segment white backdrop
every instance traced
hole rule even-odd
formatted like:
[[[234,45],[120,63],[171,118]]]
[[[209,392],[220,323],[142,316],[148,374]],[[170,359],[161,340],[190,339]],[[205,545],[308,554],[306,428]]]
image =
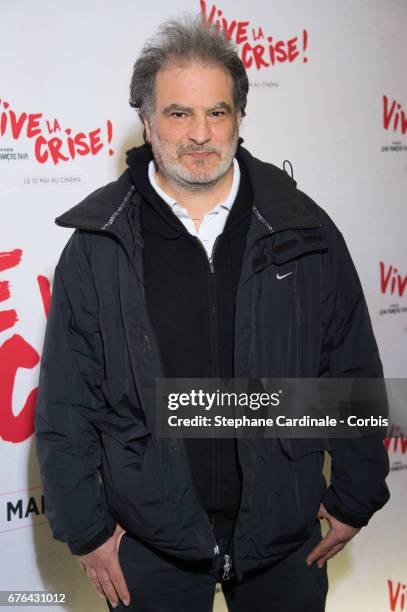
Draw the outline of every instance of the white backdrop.
[[[60,252],[73,230],[56,227],[53,219],[99,186],[117,177],[124,168],[124,151],[142,141],[141,125],[127,101],[132,65],[145,38],[153,34],[160,22],[183,11],[200,12],[219,20],[239,43],[241,54],[247,62],[251,87],[242,132],[246,147],[256,156],[282,167],[283,160],[290,159],[298,186],[328,211],[344,235],[360,275],[387,377],[406,378],[407,286],[406,230],[407,144],[407,3],[403,0],[269,0],[233,0],[201,1],[175,0],[169,6],[155,0],[145,3],[138,0],[73,0],[66,5],[48,0],[2,0],[0,7],[1,38],[0,125],[0,188],[1,208],[0,267],[0,555],[0,590],[45,590],[69,593],[69,611],[106,610],[64,543],[53,540],[43,509],[41,485],[34,449],[33,416],[40,358],[53,271]],[[329,562],[330,589],[327,612],[378,612],[407,610],[407,569],[406,528],[407,504],[407,445],[393,439],[388,442],[392,469],[388,479],[392,499],[336,558]],[[217,595],[216,610],[224,610],[222,598]]]

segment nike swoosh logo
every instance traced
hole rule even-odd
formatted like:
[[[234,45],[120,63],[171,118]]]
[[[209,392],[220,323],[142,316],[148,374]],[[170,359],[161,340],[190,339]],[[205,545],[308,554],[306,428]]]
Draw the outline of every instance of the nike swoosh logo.
[[[286,274],[282,275],[281,276],[278,272],[277,275],[277,279],[279,279],[279,280],[284,278],[294,273],[292,271]]]

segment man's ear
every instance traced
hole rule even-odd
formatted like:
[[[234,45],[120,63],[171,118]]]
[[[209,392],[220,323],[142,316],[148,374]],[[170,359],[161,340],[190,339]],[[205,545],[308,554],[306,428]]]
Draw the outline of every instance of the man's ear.
[[[144,116],[146,117],[143,117],[143,122],[146,134],[146,138],[149,144],[151,144],[151,130],[150,123],[148,117]]]
[[[240,111],[239,110],[236,114],[236,124],[238,129],[240,129],[241,119],[242,119]]]

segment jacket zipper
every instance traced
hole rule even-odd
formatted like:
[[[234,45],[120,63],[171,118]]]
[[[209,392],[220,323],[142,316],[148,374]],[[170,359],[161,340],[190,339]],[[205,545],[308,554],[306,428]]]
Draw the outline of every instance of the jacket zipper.
[[[220,234],[215,239],[210,256],[208,257],[206,250],[199,238],[197,236],[197,240],[205,252],[209,265],[209,309],[210,331],[211,360],[212,364],[211,372],[214,377],[219,376],[218,362],[217,339],[216,316],[217,316],[216,307],[215,277],[214,260],[215,248],[219,238]],[[219,494],[218,485],[219,477],[217,476],[218,472],[219,454],[219,441],[215,438],[213,441],[213,450],[212,454],[213,468],[213,500],[215,507],[218,500]]]
[[[209,264],[210,272],[209,276],[210,290],[210,329],[212,353],[212,375],[215,377],[219,376],[219,361],[218,348],[217,325],[216,292],[216,288],[215,284],[216,280],[214,266],[214,256],[216,243],[219,237],[218,235],[215,240],[209,260]],[[219,484],[220,472],[219,467],[220,457],[219,440],[215,438],[213,441],[213,447],[214,477],[213,484],[214,488],[213,495],[213,500],[216,508],[216,506],[219,500]]]
[[[229,552],[224,555],[223,566],[223,570],[222,579],[226,581],[229,580],[230,576],[230,571],[232,567],[232,559],[230,554],[230,547],[228,551]],[[214,529],[214,521],[211,517],[210,521],[212,529],[213,535],[216,541]],[[216,546],[214,550],[217,549],[217,555],[219,552],[219,547],[217,543]]]
[[[214,260],[215,250],[220,234],[216,238],[209,258],[205,247],[197,236],[197,241],[202,249],[203,249],[208,260],[210,273],[209,278],[209,292],[210,302],[209,307],[211,346],[211,353],[213,366],[212,373],[215,377],[219,374],[218,367],[217,342],[216,315],[215,271],[214,266]],[[214,494],[213,498],[216,503],[218,501],[219,483],[218,465],[220,457],[219,448],[219,441],[214,438],[214,449],[213,456],[214,472],[215,476],[214,481]],[[224,559],[224,579],[228,579],[229,572],[232,565],[230,554],[225,554]],[[212,519],[211,525],[214,536],[214,527]],[[217,555],[219,552],[219,548],[216,544],[217,551]]]
[[[218,239],[220,235],[218,235],[215,240],[209,260],[210,271],[211,275],[210,278],[214,280],[212,281],[213,295],[213,319],[214,323],[213,334],[213,338],[217,347],[217,339],[215,323],[215,296],[215,280],[214,259],[215,249]],[[232,567],[231,548],[231,543],[228,552],[224,556],[223,571],[222,580],[229,580],[229,574]],[[215,439],[216,450],[215,463],[219,456],[219,443],[217,439]],[[218,483],[219,481],[219,476],[215,482]],[[217,489],[215,489],[215,493],[219,492],[217,487]],[[215,373],[218,374],[218,369]],[[213,522],[212,524],[212,530],[213,528]]]
[[[214,346],[214,330],[216,334],[216,328],[213,322],[216,315],[215,302],[215,295],[213,290],[214,282],[214,268],[213,261],[216,244],[220,235],[218,235],[215,240],[210,257],[209,257],[203,244],[199,238],[195,237],[198,245],[202,249],[209,264],[210,274],[210,290],[209,295],[210,299],[209,310],[210,320],[211,350],[211,354],[214,359],[214,364],[215,362],[216,354],[213,348]],[[215,543],[213,549],[213,553],[215,558],[220,552],[218,543],[215,536],[213,520],[208,517],[212,531],[212,533]],[[190,478],[197,500],[199,497],[192,476]],[[207,515],[204,508],[202,507],[204,513]]]
[[[231,547],[231,543],[228,550],[224,555],[223,560],[223,572],[222,579],[226,581],[227,580],[229,580],[230,576],[230,571],[232,567]],[[210,517],[210,521],[214,537],[215,537],[215,542],[216,540],[214,528],[214,522],[215,522],[213,517]],[[218,551],[219,551],[219,547],[217,546],[218,547]]]
[[[271,232],[269,233],[274,233],[274,231],[272,227],[268,222],[261,214],[257,208],[257,207],[253,205],[253,210],[260,222],[262,222],[265,227]]]
[[[222,579],[226,581],[229,580],[230,576],[230,571],[232,567],[232,559],[230,554],[226,554],[224,555],[224,559],[223,572]]]
[[[220,235],[218,235],[215,240],[210,257],[208,258],[210,271],[209,278],[210,309],[210,326],[211,344],[212,364],[213,362],[212,371],[212,375],[216,377],[219,375],[218,353],[218,343],[216,321],[217,318],[216,301],[215,278],[214,261],[215,248]]]
[[[216,314],[215,301],[216,297],[215,290],[215,277],[214,260],[215,248],[220,236],[218,234],[213,245],[210,257],[208,258],[206,250],[198,237],[197,239],[200,245],[204,250],[209,263],[210,273],[210,312],[211,342],[213,362],[217,366],[217,345]],[[230,571],[232,567],[232,559],[231,554],[232,541],[226,554],[224,554],[223,563],[223,572],[222,579],[226,581],[230,579]],[[214,457],[215,473],[219,456],[218,440],[214,439],[215,447]],[[216,485],[220,479],[218,477],[215,481],[215,501],[217,501],[216,495],[218,492],[218,488]],[[210,519],[213,535],[215,536],[213,519]],[[215,554],[219,554],[219,547],[217,543],[213,551],[217,550]],[[214,375],[218,375],[217,367],[213,371]]]
[[[279,228],[275,230],[263,216],[257,208],[257,207],[253,205],[253,210],[256,216],[261,223],[268,229],[270,233],[276,233],[276,231],[280,231],[284,231],[288,229],[316,229],[322,227],[321,223],[310,225],[304,225],[296,227],[289,225],[285,227]]]

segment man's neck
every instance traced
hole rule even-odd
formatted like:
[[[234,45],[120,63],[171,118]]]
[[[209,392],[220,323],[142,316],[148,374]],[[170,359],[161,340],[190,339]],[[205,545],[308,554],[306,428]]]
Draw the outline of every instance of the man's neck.
[[[213,209],[218,203],[223,201],[227,198],[232,186],[234,169],[232,164],[228,171],[221,180],[209,189],[196,191],[182,188],[180,185],[169,180],[165,177],[157,170],[155,176],[156,181],[159,187],[172,198],[176,200],[179,205],[185,208],[192,219],[201,220],[207,212]]]

